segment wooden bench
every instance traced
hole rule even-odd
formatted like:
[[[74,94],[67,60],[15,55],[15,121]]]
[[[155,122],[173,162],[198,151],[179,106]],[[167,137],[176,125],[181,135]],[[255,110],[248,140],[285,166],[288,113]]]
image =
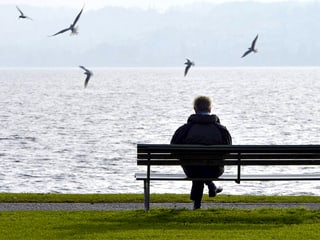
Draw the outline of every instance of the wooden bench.
[[[274,174],[241,174],[245,167],[250,166],[289,166],[300,165],[304,166],[313,165],[320,165],[320,145],[182,145],[160,144],[137,144],[137,165],[141,166],[146,166],[146,171],[134,174],[136,179],[144,181],[144,206],[146,211],[149,211],[150,199],[150,181],[180,181],[203,180],[226,181],[234,181],[239,184],[242,181],[307,181],[320,180],[320,171],[316,174],[293,174],[289,172]],[[234,166],[235,170],[234,174],[224,174],[217,179],[199,178],[188,178],[185,174],[156,173],[152,172],[151,166],[181,166],[183,161],[183,165],[217,165]]]

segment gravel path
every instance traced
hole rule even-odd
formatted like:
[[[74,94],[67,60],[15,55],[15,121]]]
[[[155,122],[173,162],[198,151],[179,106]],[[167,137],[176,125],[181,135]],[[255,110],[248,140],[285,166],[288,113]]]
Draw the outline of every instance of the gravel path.
[[[104,211],[115,210],[143,210],[144,208],[143,203],[78,203],[0,203],[0,211],[53,211],[64,210],[69,211],[92,210],[100,210]],[[295,208],[302,207],[313,210],[320,210],[320,203],[259,203],[202,203],[202,209],[215,208],[231,208],[244,209],[267,208]],[[192,209],[192,203],[150,203],[150,209],[159,208],[184,209]]]

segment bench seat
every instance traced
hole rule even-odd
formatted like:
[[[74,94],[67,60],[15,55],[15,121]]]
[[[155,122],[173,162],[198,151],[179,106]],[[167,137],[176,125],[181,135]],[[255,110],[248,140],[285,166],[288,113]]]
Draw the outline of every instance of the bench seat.
[[[280,174],[241,174],[241,181],[290,181],[294,180],[297,181],[301,181],[320,180],[320,173],[318,174],[292,174],[288,175]],[[215,178],[189,178],[184,174],[169,174],[151,173],[149,179],[152,181],[180,181],[203,180],[226,181],[237,181],[239,177],[235,174],[228,174],[223,175],[217,179]],[[146,181],[148,178],[147,173],[136,173],[135,176],[136,180],[142,180]]]

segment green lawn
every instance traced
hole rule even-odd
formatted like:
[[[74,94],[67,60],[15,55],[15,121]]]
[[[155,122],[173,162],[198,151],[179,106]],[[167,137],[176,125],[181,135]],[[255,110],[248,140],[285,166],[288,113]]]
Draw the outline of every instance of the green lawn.
[[[287,240],[319,239],[320,233],[320,211],[312,211],[304,209],[273,209],[239,210],[222,209],[200,210],[195,211],[189,210],[154,209],[147,213],[142,210],[130,211],[46,211],[0,212],[0,238],[8,240],[25,240],[30,239],[34,240],[67,239],[133,239],[146,240],[153,239],[184,240],[188,239],[205,240],[213,239],[226,240],[238,239],[249,240],[254,239]]]
[[[303,208],[285,209],[258,209],[253,210],[235,209],[219,209],[197,210],[151,209],[147,214],[144,210],[116,211],[0,211],[0,240],[21,240],[82,239],[87,240],[102,239],[133,239],[146,240],[152,239],[185,240],[189,239],[202,240],[216,239],[221,240],[255,240],[259,239],[282,240],[302,240],[319,239],[320,233],[320,210],[308,210]],[[26,194],[13,194],[1,193],[0,202],[143,202],[143,194],[138,194]],[[320,203],[320,197],[304,196],[271,196],[238,196],[220,195],[213,199],[205,198],[204,201],[223,202],[275,202]],[[153,202],[190,202],[188,195],[172,194],[153,194],[151,198]]]

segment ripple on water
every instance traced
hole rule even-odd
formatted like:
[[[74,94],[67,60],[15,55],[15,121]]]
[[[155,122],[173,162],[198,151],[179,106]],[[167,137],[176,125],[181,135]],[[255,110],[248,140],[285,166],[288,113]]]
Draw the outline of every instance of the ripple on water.
[[[79,74],[75,69],[2,70],[7,74],[0,74],[0,83],[3,89],[0,99],[0,121],[2,125],[0,140],[0,155],[1,159],[0,192],[53,192],[76,193],[143,193],[143,183],[134,179],[134,172],[146,171],[145,167],[136,166],[136,143],[169,143],[173,132],[182,124],[186,122],[188,115],[192,113],[192,102],[194,97],[200,94],[208,95],[213,98],[215,112],[233,135],[233,144],[318,144],[320,137],[320,126],[317,121],[320,105],[313,103],[320,102],[320,68],[194,68],[196,77],[185,80],[181,75],[180,68],[164,69],[95,69],[95,76],[102,81],[97,81],[84,91],[83,86],[79,84]],[[224,187],[224,194],[283,195],[320,195],[320,187],[313,182],[244,182],[237,184],[230,182],[217,182]],[[151,184],[151,192],[189,193],[191,182],[155,182]],[[281,168],[251,168],[243,171],[250,173],[260,173],[267,170],[270,174],[289,170]],[[293,173],[319,173],[318,167],[297,167],[289,169]],[[153,171],[182,172],[181,167],[175,168],[157,168]],[[226,173],[234,173],[235,169],[226,167]],[[10,77],[10,82],[4,76]]]

